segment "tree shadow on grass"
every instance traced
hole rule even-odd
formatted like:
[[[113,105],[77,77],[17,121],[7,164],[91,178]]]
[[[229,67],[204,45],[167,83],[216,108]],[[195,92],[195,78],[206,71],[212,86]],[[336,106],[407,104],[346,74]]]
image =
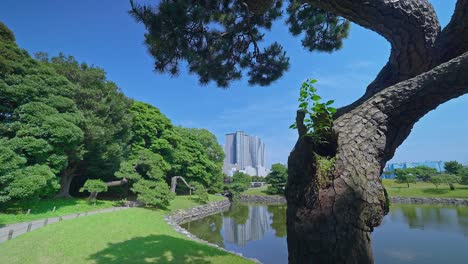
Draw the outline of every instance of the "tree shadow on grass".
[[[228,253],[204,244],[199,243],[185,239],[172,237],[165,235],[152,235],[144,237],[138,237],[119,243],[109,244],[107,248],[94,254],[90,255],[88,259],[93,261],[98,264],[142,263],[181,263],[208,264],[213,262],[206,260],[206,257],[221,256],[229,255]]]
[[[449,193],[450,191],[449,189],[441,188],[430,188],[422,190],[422,192],[428,194],[441,195]]]

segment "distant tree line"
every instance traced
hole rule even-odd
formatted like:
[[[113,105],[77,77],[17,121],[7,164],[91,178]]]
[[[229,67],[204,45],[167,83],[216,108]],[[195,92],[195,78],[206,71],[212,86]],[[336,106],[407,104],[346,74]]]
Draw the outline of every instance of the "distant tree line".
[[[463,184],[468,184],[468,168],[464,166],[456,161],[450,161],[444,163],[444,172],[438,172],[435,168],[431,168],[426,166],[420,166],[412,168],[398,169],[394,170],[395,178],[398,183],[402,183],[406,184],[409,188],[411,183],[416,183],[417,181],[428,182],[433,183],[437,188],[441,185],[446,185],[452,190],[456,189],[454,184],[458,183]]]
[[[14,34],[0,21],[0,203],[53,196],[66,197],[84,192],[90,192],[94,200],[99,192],[106,192],[123,197],[134,195],[149,205],[165,206],[172,197],[168,184],[172,176],[179,175],[212,193],[221,191],[223,184],[222,168],[224,153],[215,136],[207,130],[176,126],[154,106],[130,99],[123,94],[115,83],[107,79],[105,71],[92,65],[78,62],[75,58],[61,54],[53,58],[44,53],[37,53],[34,59],[16,44]]]

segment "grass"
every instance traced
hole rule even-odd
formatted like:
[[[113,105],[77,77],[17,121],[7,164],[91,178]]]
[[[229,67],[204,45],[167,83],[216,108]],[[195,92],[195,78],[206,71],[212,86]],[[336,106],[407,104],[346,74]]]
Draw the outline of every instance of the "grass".
[[[266,192],[267,188],[267,185],[265,185],[261,187],[251,188],[247,189],[246,191],[242,192],[242,194],[249,195],[254,195],[265,196],[270,195]]]
[[[437,188],[431,183],[423,182],[419,182],[414,184],[410,184],[410,188],[407,188],[407,184],[398,184],[395,180],[387,179],[383,179],[383,183],[389,195],[389,196],[412,197],[419,197],[442,198],[468,198],[468,186],[466,185],[455,184],[455,190],[451,191],[447,185],[442,185]],[[243,192],[242,194],[249,195],[269,195],[266,191],[267,187],[266,185],[261,187],[255,188],[251,188]]]
[[[441,198],[468,198],[468,186],[464,185],[455,184],[455,190],[451,191],[447,185],[442,185],[437,188],[431,183],[422,182],[418,182],[414,184],[410,184],[409,189],[406,184],[400,184],[393,180],[388,179],[384,179],[383,183],[389,195],[389,196],[412,197],[418,197]]]
[[[115,201],[107,201],[103,200],[97,201],[95,205],[88,203],[86,199],[73,199],[47,199],[15,203],[10,204],[0,207],[0,226],[13,223],[24,222],[40,219],[67,215],[69,214],[78,213],[111,207],[117,204]],[[29,208],[31,211],[29,215],[26,213]],[[57,209],[53,212],[54,205]]]
[[[218,263],[227,264],[252,263],[240,257],[207,245],[192,241],[173,230],[170,226],[166,224],[163,218],[167,211],[138,208],[132,208],[127,210],[88,216],[53,224],[26,234],[0,245],[0,263],[45,263],[49,264],[62,263],[92,263],[101,264],[134,263],[195,263],[199,264]],[[179,196],[172,203],[168,210],[187,208],[197,204],[195,200],[190,197]],[[210,201],[217,200],[223,197],[210,196]]]

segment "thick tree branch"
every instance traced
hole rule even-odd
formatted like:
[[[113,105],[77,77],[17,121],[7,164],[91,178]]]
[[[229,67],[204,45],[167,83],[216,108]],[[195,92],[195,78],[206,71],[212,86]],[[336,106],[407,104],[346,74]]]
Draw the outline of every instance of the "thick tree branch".
[[[440,105],[452,99],[468,93],[468,52],[458,57],[438,66],[427,72],[397,84],[379,92],[351,111],[341,116],[336,120],[334,129],[339,135],[339,145],[345,148],[345,157],[351,155],[357,150],[362,150],[360,144],[365,142],[366,151],[362,152],[370,156],[361,158],[380,160],[382,164],[392,158],[396,149],[408,136],[416,122],[426,114]]]
[[[330,11],[379,34],[388,40],[391,44],[392,48],[388,64],[381,71],[375,80],[368,86],[365,97],[369,97],[382,89],[417,75],[430,69],[434,43],[440,31],[440,25],[435,12],[431,4],[426,0],[414,0],[400,1],[378,0],[308,0],[312,5]]]
[[[439,64],[445,62],[462,54],[468,50],[468,0],[458,0],[455,10],[451,20],[448,25],[444,28],[437,40],[436,45],[438,54],[436,64]]]

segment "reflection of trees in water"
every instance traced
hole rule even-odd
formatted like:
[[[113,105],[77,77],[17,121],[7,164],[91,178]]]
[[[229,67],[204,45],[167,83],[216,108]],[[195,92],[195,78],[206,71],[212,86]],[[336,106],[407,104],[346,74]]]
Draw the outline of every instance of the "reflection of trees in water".
[[[286,231],[286,205],[271,205],[267,207],[270,214],[271,224],[270,223],[271,228],[275,231],[275,236],[278,237],[286,237],[287,232]]]
[[[230,211],[224,214],[223,228],[225,233],[225,238],[227,242],[234,243],[240,246],[244,246],[247,242],[261,239],[269,228],[269,218],[267,208],[266,206],[236,205]]]
[[[393,205],[391,209],[391,219],[398,222],[402,220],[408,224],[410,228],[424,229],[426,228],[440,230],[462,230],[466,236],[468,233],[468,207],[442,207],[418,205]]]
[[[195,235],[199,238],[222,247],[224,247],[224,240],[222,234],[221,236],[221,231],[223,223],[223,219],[222,214],[216,214],[202,219],[187,223],[181,226],[191,233]]]

